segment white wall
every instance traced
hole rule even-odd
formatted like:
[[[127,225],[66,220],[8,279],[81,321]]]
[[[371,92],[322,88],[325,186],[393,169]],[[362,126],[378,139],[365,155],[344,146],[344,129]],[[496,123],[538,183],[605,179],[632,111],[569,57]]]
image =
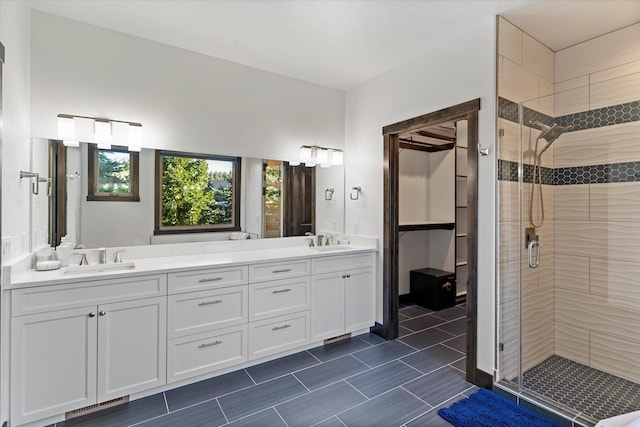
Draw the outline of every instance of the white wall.
[[[344,93],[339,91],[112,31],[39,12],[32,11],[32,65],[31,69],[32,103],[32,136],[51,137],[56,135],[56,114],[64,113],[139,122],[143,124],[145,147],[249,157],[290,160],[297,159],[299,145],[316,144],[338,148],[344,147]]]
[[[492,156],[479,158],[479,177],[478,320],[478,368],[489,373],[493,373],[494,339],[494,241],[495,159],[493,155],[495,128],[495,18],[486,18],[463,34],[453,35],[443,34],[443,43],[428,52],[377,77],[347,92],[346,101],[346,188],[362,185],[362,194],[359,202],[346,200],[346,232],[375,236],[383,240],[383,142],[381,131],[383,126],[397,122],[477,98],[482,99],[479,120],[479,133],[481,146],[491,148]],[[378,307],[377,320],[382,322],[382,269],[378,267]],[[378,258],[378,266],[382,267],[382,251]]]
[[[30,87],[29,83],[30,63],[29,51],[30,37],[29,8],[19,2],[1,1],[0,18],[2,25],[2,31],[0,35],[5,46],[5,65],[3,71],[3,115],[2,180],[2,237],[11,237],[11,255],[2,261],[8,261],[29,250],[29,198],[30,180],[18,178],[20,170],[30,170],[30,122],[29,109]]]
[[[29,90],[29,77],[30,59],[29,54],[30,28],[28,7],[22,2],[0,1],[0,41],[5,45],[5,63],[3,70],[2,94],[2,236],[11,236],[11,255],[1,260],[3,264],[28,249],[28,236],[29,220],[27,215],[29,203],[29,182],[20,182],[19,170],[29,168]],[[8,418],[8,394],[9,310],[8,291],[1,290],[0,296],[0,424]]]

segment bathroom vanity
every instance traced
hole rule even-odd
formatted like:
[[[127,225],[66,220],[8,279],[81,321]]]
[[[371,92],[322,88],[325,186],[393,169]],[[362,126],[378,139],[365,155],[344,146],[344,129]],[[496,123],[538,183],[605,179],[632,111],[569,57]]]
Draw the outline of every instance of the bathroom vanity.
[[[375,270],[377,243],[376,239],[352,238],[352,245],[323,248],[308,248],[303,238],[199,243],[128,248],[127,268],[106,268],[102,271],[77,269],[37,272],[14,266],[5,288],[11,291],[11,425],[50,423],[64,418],[64,413],[126,397],[133,399],[214,376],[322,344],[324,340],[345,334],[366,333],[375,320]]]

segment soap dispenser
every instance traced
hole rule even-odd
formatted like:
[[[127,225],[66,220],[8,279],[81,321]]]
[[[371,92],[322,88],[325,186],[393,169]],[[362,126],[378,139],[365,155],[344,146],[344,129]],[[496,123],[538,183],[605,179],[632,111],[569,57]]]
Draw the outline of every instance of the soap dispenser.
[[[68,266],[70,261],[71,253],[73,247],[68,236],[62,236],[60,245],[56,247],[56,255],[61,264],[61,267]]]

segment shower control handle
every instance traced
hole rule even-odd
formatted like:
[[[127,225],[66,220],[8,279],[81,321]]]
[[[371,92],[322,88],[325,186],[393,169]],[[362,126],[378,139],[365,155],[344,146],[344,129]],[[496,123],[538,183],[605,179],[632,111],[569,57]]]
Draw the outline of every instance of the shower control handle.
[[[532,268],[537,268],[540,262],[540,245],[538,241],[536,240],[531,240],[528,246],[528,258],[529,266]],[[534,263],[533,255],[534,249],[535,247],[536,257],[535,261]]]

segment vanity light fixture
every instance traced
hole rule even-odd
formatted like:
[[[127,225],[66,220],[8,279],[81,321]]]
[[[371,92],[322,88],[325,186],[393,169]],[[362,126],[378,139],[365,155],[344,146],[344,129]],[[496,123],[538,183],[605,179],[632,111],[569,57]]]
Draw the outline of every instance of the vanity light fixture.
[[[117,142],[118,146],[122,140],[122,145],[128,146],[129,151],[136,152],[140,152],[142,145],[142,125],[141,123],[77,115],[64,114],[62,113],[57,115],[58,123],[58,139],[62,140],[65,146],[72,147],[79,147],[79,139],[76,133],[76,124],[75,119],[79,119],[92,122],[94,126],[94,134],[95,142],[99,149],[111,149],[112,142],[116,142],[114,138],[117,138]],[[87,139],[90,141],[90,134]],[[120,126],[122,124],[126,126]]]
[[[63,141],[64,146],[79,147],[79,142],[76,138],[75,133],[75,127],[74,120],[73,116],[59,115],[57,119],[58,123],[58,138]]]
[[[129,142],[128,147],[129,151],[134,152],[141,152],[142,134],[142,124],[135,124],[129,123]]]
[[[99,120],[95,120],[94,124],[95,140],[97,144],[98,149],[104,149],[108,150],[111,149],[111,134],[112,136],[111,122],[107,121]]]
[[[308,167],[315,167],[318,163],[321,167],[338,166],[343,164],[343,151],[338,149],[328,148],[325,147],[302,145],[299,151],[300,159],[300,163],[304,163]]]

